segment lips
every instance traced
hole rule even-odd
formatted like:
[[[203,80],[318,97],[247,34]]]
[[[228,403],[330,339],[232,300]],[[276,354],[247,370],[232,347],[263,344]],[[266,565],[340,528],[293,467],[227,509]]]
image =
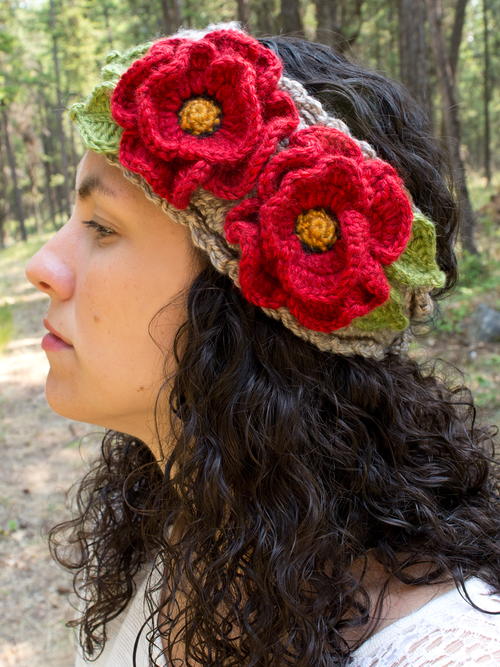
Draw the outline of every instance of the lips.
[[[55,329],[51,326],[47,319],[43,319],[43,323],[46,329],[55,336],[62,340],[64,342],[68,345],[72,345],[73,344]]]

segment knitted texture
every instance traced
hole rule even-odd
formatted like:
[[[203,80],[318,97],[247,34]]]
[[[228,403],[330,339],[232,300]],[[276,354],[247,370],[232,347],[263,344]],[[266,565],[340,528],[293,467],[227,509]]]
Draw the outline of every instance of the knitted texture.
[[[153,45],[144,57],[138,60],[124,73],[113,92],[111,106],[113,117],[125,129],[120,144],[119,161],[129,169],[142,175],[159,195],[180,209],[187,208],[194,189],[201,187],[224,199],[237,199],[247,194],[254,184],[263,165],[275,151],[278,141],[287,136],[297,127],[299,120],[294,104],[288,94],[277,88],[283,64],[274,54],[248,35],[228,30],[217,30],[195,41],[172,38],[161,40]]]
[[[401,181],[393,168],[379,159],[365,159],[360,149],[348,136],[333,128],[313,126],[297,132],[291,137],[288,148],[278,154],[269,162],[259,179],[256,197],[246,199],[228,213],[225,226],[226,239],[231,243],[240,245],[242,253],[239,276],[243,294],[252,303],[269,308],[285,306],[301,325],[316,331],[330,332],[347,325],[355,318],[364,315],[389,299],[390,287],[382,266],[393,262],[403,251],[411,232],[412,210]],[[312,221],[306,226],[304,220]]]
[[[152,44],[144,44],[129,49],[122,54],[116,51],[111,52],[107,57],[101,72],[102,82],[95,86],[92,92],[86,101],[73,104],[69,111],[70,118],[77,124],[86,148],[98,153],[111,154],[118,154],[122,133],[122,129],[111,116],[110,101],[111,95],[122,74],[126,71],[131,64],[147,52]]]
[[[275,55],[232,23],[200,30],[180,30],[175,36],[108,57],[101,81],[85,102],[73,106],[69,113],[78,126],[86,148],[103,154],[174,220],[189,227],[194,245],[204,250],[217,270],[230,277],[246,298],[301,337],[325,351],[381,358],[388,352],[406,352],[410,340],[409,323],[430,317],[433,305],[429,290],[444,285],[445,276],[436,263],[435,225],[415,208],[394,168],[378,158],[372,146],[352,136],[345,122],[327,113],[299,82],[282,76],[282,63]]]

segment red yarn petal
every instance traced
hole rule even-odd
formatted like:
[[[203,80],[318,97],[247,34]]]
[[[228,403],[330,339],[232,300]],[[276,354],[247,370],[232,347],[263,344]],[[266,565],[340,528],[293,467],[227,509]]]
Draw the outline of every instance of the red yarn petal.
[[[382,289],[375,294],[367,289],[362,276],[358,276],[356,281],[348,283],[350,289],[342,291],[342,296],[336,295],[319,302],[314,302],[309,298],[305,299],[289,296],[287,304],[290,311],[301,324],[315,331],[330,332],[349,325],[355,317],[359,317],[366,314],[389,299],[389,289]],[[375,273],[383,270],[375,262],[372,267]],[[384,280],[386,276],[382,271]]]
[[[259,197],[263,200],[270,198],[280,189],[281,180],[289,173],[295,170],[312,168],[318,165],[321,156],[312,154],[309,148],[285,149],[273,157],[259,178],[257,187]]]
[[[224,29],[208,32],[202,39],[212,44],[218,53],[231,52],[241,55],[246,60],[255,64],[262,55],[262,52],[265,48],[256,40],[250,36],[238,30]]]
[[[366,245],[366,236],[368,232],[368,224],[365,218],[354,211],[348,211],[341,216],[341,236],[328,251],[317,253],[306,250],[295,232],[291,237],[283,255],[276,260],[276,273],[282,280],[288,291],[295,292],[301,292],[307,290],[308,298],[315,299],[321,302],[332,297],[344,289],[343,284],[351,280],[350,276],[357,276],[361,265],[365,260],[368,253]],[[288,261],[285,261],[285,255],[288,255]]]
[[[212,136],[221,145],[214,150],[214,157],[221,164],[235,164],[248,156],[258,144],[264,130],[262,120],[262,105],[256,93],[254,73],[247,63],[240,61],[231,61],[226,57],[221,57],[211,65],[206,75],[207,89],[222,105],[223,116],[220,129]]]
[[[253,152],[260,139],[262,125],[259,102],[255,97],[253,76],[244,62],[213,63],[204,73],[197,72],[159,71],[150,77],[142,94],[144,101],[140,109],[140,125],[144,139],[151,151],[165,161],[177,157],[186,160],[198,160],[202,159],[220,164],[234,165]],[[198,137],[183,131],[179,125],[178,112],[184,100],[207,93],[217,97],[221,105],[223,115],[221,127],[211,136]]]
[[[357,257],[351,253],[352,262],[339,271],[335,278],[325,282],[326,276],[307,275],[307,271],[302,273],[302,282],[307,285],[307,289],[300,289],[300,284],[295,283],[293,288],[287,289],[289,309],[301,323],[315,330],[328,332],[348,325],[353,319],[369,312],[389,299],[389,286],[385,274],[380,266],[368,253]],[[323,285],[319,286],[317,281],[323,277]]]
[[[258,215],[260,204],[259,200],[255,198],[248,198],[228,211],[224,224],[224,231],[227,241],[231,244],[235,245],[237,244],[242,245],[244,237],[248,234],[252,236],[259,233]]]
[[[183,68],[191,73],[196,72],[203,74],[217,56],[219,52],[210,41],[202,38],[203,39],[192,41],[186,41],[184,45],[179,49],[176,59]]]
[[[404,185],[397,173],[389,164],[377,159],[366,160],[363,166],[363,174],[369,186],[371,199],[369,216],[370,220],[371,250],[372,256],[384,265],[392,263],[400,256],[410,239],[413,214],[410,201],[404,189]]]
[[[181,45],[185,44],[186,40],[184,38],[166,37],[153,43],[148,52],[148,56],[155,56],[160,55],[162,59],[169,60]]]
[[[237,199],[243,197],[252,188],[256,181],[262,166],[273,152],[276,144],[275,139],[271,137],[267,137],[258,147],[258,150],[251,154],[245,162],[241,162],[237,168],[226,168],[223,166],[218,166],[214,168],[211,178],[207,181],[205,187],[215,195],[224,199]]]
[[[166,162],[159,161],[155,155],[151,153],[137,134],[126,129],[121,138],[119,158],[121,163],[130,170],[141,175],[149,184],[155,193],[166,200],[178,209],[185,209],[189,204],[191,193],[207,178],[210,166],[204,163],[187,163],[177,160]]]
[[[288,94],[281,91],[275,91],[265,102],[263,106],[263,116],[264,122],[268,128],[269,134],[279,140],[290,135],[295,128],[299,125],[300,120],[298,112],[293,101]]]
[[[130,130],[124,130],[120,143],[119,158],[123,166],[136,173],[139,173],[149,183],[156,194],[167,199],[170,195],[175,175],[175,164],[169,163],[158,162],[157,158],[147,148],[136,133]]]
[[[291,238],[296,242],[295,223],[298,216],[305,210],[319,208],[328,208],[339,220],[346,210],[356,209],[363,212],[366,207],[366,197],[362,187],[361,173],[358,164],[343,157],[329,157],[317,161],[317,166],[309,169],[296,169],[288,174],[281,180],[278,192],[269,198],[262,206],[261,221],[263,247],[270,257],[281,257],[284,243]]]
[[[170,44],[162,44],[162,48],[154,50],[154,44],[144,57],[134,62],[121,76],[112,94],[111,101],[111,112],[114,119],[123,127],[127,129],[133,129],[137,123],[137,99],[136,95],[138,90],[154,69],[172,58],[177,44],[174,43]]]
[[[327,154],[331,153],[335,155],[340,155],[358,161],[363,161],[363,155],[361,150],[354,140],[344,133],[334,128],[316,125],[301,129],[291,137],[289,147],[295,147],[314,148]]]
[[[229,211],[226,217],[224,228],[226,237],[229,243],[240,245],[242,253],[239,265],[239,279],[242,292],[246,299],[255,305],[272,308],[277,308],[285,304],[285,295],[280,284],[268,270],[268,264],[263,257],[260,245],[259,227],[258,222],[259,203],[257,199],[247,199]]]
[[[265,99],[275,89],[281,75],[283,68],[283,64],[277,55],[250,36],[236,31],[223,29],[209,33],[203,38],[214,44],[218,50],[222,53],[229,51],[241,55],[244,59],[252,64],[256,73],[257,87],[257,93],[261,99]]]
[[[201,160],[195,163],[188,163],[177,168],[177,172],[175,178],[170,201],[176,208],[183,209],[189,206],[190,198],[195,189],[204,185],[210,175],[213,167],[205,161]]]
[[[242,292],[245,298],[256,306],[276,309],[286,304],[286,296],[278,280],[270,274],[261,252],[257,244],[251,250],[247,246],[239,264],[239,280]]]
[[[141,103],[139,109],[139,127],[144,140],[152,151],[161,159],[168,160],[176,158],[189,159],[200,159],[199,153],[193,157],[192,153],[200,150],[200,139],[182,131],[179,124],[178,112],[184,102],[193,96],[204,94],[204,86],[196,83],[195,76],[180,70],[175,62],[152,74],[139,92]],[[194,147],[194,152],[189,148]]]

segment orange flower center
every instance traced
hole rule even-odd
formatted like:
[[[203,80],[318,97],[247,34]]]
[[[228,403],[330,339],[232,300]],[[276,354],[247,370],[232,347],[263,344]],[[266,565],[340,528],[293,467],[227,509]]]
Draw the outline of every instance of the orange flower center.
[[[220,124],[221,109],[213,100],[203,97],[197,97],[189,100],[184,104],[179,113],[180,128],[194,135],[211,134],[217,130]]]
[[[321,209],[310,209],[300,214],[296,220],[295,231],[304,245],[310,250],[314,252],[324,252],[330,249],[338,238],[338,221],[327,213],[322,207]]]

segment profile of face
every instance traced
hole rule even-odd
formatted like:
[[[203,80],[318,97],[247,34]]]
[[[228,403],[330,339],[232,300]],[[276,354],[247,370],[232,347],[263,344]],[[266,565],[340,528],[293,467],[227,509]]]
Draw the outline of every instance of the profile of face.
[[[46,398],[52,409],[65,417],[128,433],[150,444],[154,438],[154,404],[164,378],[165,358],[168,372],[173,370],[171,351],[174,337],[186,314],[185,291],[202,268],[202,261],[194,249],[188,228],[174,221],[144,195],[141,189],[127,180],[118,167],[111,165],[100,155],[88,151],[78,166],[76,181],[76,200],[70,220],[29,260],[25,273],[32,284],[50,297],[46,321],[70,346],[55,345],[45,348],[50,367],[46,382]],[[154,317],[167,304],[159,316]]]

